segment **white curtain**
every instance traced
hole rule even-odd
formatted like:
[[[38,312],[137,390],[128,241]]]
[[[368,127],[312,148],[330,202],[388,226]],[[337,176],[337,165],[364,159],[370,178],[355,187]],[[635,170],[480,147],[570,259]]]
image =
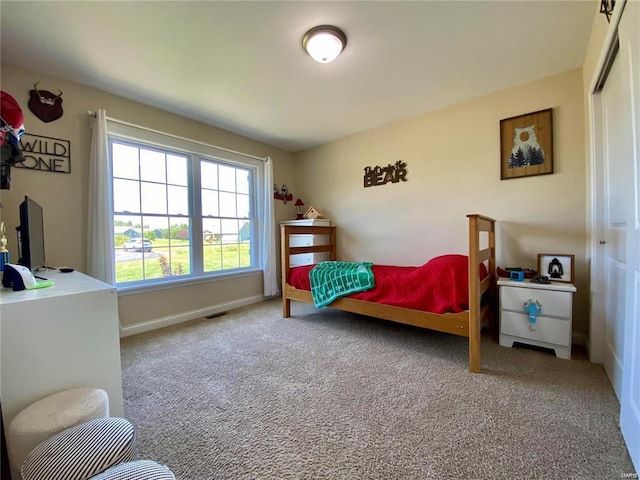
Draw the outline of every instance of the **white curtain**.
[[[111,189],[111,181],[110,164],[108,156],[107,123],[106,110],[99,109],[91,120],[92,139],[91,143],[88,194],[88,226],[87,249],[87,274],[111,285],[115,285],[113,256],[114,252],[113,239],[114,239],[110,207],[112,194]]]
[[[276,260],[275,218],[274,210],[273,187],[273,163],[270,157],[266,157],[264,164],[264,176],[263,197],[262,203],[264,207],[262,218],[262,247],[260,250],[262,253],[263,276],[264,284],[264,297],[270,297],[279,295],[279,282],[277,281]]]

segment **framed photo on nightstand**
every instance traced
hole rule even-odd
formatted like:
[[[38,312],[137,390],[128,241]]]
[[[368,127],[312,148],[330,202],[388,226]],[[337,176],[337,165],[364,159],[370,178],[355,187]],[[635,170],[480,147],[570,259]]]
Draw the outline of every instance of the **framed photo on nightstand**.
[[[564,254],[542,253],[538,255],[538,269],[539,275],[543,275],[548,276],[551,281],[574,283],[574,254]]]

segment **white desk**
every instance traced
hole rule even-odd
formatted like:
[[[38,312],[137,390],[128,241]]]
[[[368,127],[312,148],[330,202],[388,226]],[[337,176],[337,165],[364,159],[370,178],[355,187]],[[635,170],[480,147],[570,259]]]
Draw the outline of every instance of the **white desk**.
[[[62,390],[84,386],[102,388],[109,394],[110,416],[124,416],[123,405],[117,298],[116,288],[78,272],[64,273],[51,270],[38,274],[54,282],[53,287],[15,292],[0,287],[0,398],[5,429],[17,413],[39,399]]]

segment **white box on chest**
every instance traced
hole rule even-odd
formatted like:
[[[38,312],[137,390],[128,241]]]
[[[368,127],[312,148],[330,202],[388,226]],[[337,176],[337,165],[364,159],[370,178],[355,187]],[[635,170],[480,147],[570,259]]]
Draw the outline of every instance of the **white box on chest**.
[[[575,286],[569,283],[553,282],[549,284],[540,284],[532,283],[526,280],[521,282],[505,279],[499,279],[497,283],[500,290],[500,346],[512,347],[514,342],[518,342],[553,349],[558,357],[568,359],[571,355],[572,323],[572,305],[573,295],[576,290]]]

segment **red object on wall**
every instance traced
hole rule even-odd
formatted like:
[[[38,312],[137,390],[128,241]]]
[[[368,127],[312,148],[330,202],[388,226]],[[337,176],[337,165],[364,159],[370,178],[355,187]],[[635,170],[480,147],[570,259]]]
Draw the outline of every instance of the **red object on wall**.
[[[287,201],[291,201],[293,197],[291,193],[289,193],[288,188],[284,183],[280,189],[277,185],[274,185],[274,199],[282,200],[285,205]]]
[[[291,201],[293,197],[292,194],[286,194],[286,195],[279,193],[275,192],[274,194],[274,198],[279,200],[283,200],[284,203],[288,202],[286,201]]]

